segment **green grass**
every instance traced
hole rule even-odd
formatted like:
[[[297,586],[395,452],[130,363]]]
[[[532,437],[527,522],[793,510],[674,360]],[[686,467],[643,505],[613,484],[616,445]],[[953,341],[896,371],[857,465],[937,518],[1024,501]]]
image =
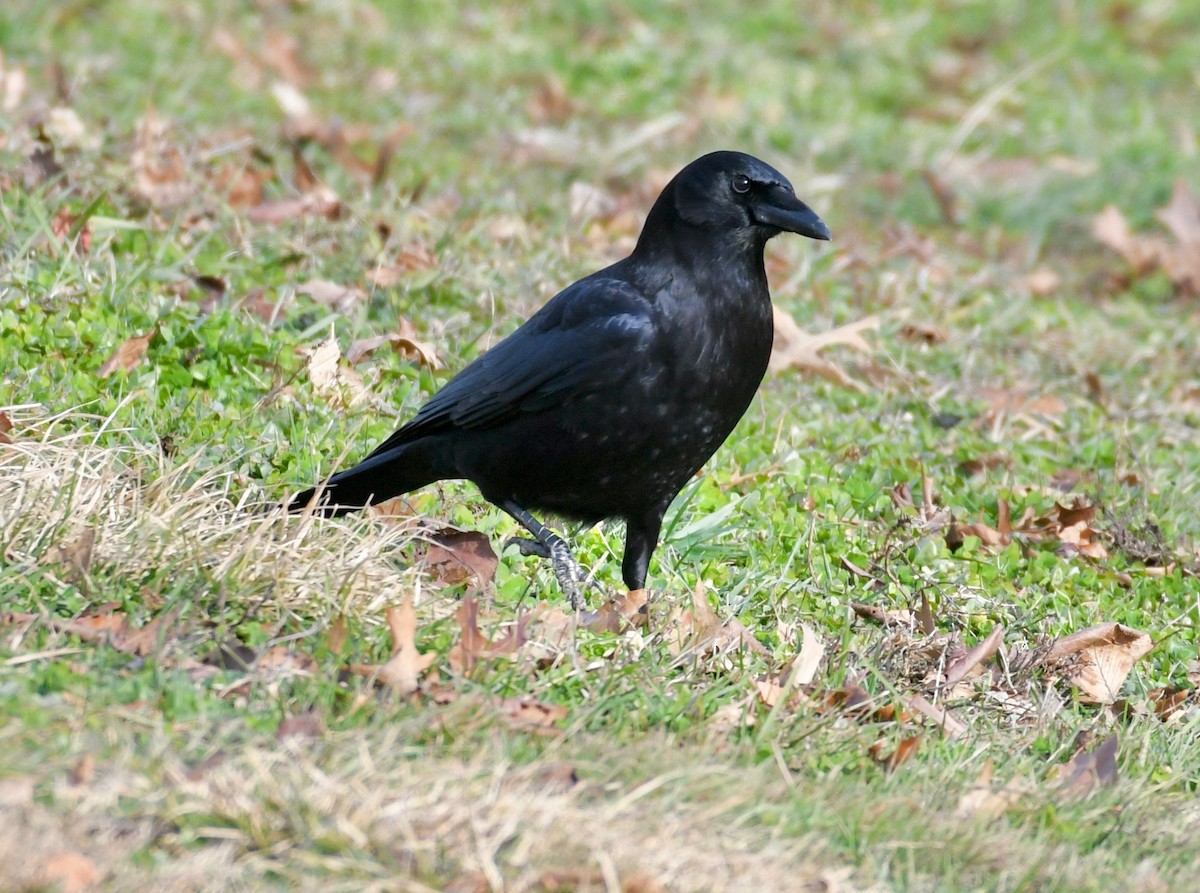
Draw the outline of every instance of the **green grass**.
[[[454,4],[178,4],[141,3],[8,4],[0,15],[4,71],[24,70],[28,87],[0,115],[0,405],[15,425],[0,455],[0,608],[28,616],[0,624],[0,887],[40,890],[55,853],[83,853],[98,871],[97,889],[646,889],[660,889],[1014,890],[1192,889],[1200,760],[1192,712],[1163,723],[1146,707],[1153,688],[1190,685],[1195,673],[1200,311],[1160,274],[1135,279],[1091,234],[1091,220],[1109,202],[1146,232],[1180,176],[1197,191],[1193,5],[795,4]],[[570,281],[617,257],[634,224],[572,218],[570,185],[592,183],[643,214],[664,176],[710,148],[743,148],[782,168],[835,232],[832,247],[783,237],[769,246],[775,301],[810,332],[880,314],[870,357],[835,351],[860,391],[789,371],[769,379],[735,434],[671,509],[652,571],[651,628],[618,635],[581,630],[551,657],[486,660],[464,677],[450,667],[463,585],[442,589],[422,571],[416,520],[288,521],[261,511],[374,445],[449,377]],[[925,646],[952,636],[970,647],[1002,623],[1011,679],[959,696],[950,705],[969,731],[953,741],[925,725],[916,755],[889,773],[869,755],[923,728],[757,702],[755,684],[798,652],[803,621],[826,643],[818,689],[860,685],[885,701],[927,688]],[[937,525],[893,501],[892,488],[931,480],[938,507],[962,523],[1051,510],[1063,471],[1080,474],[1073,491],[1104,507],[1103,530],[1162,531],[1161,574],[1112,542],[1102,561],[1063,557],[1050,542],[951,551]],[[1017,667],[1022,651],[1101,621],[1118,621],[1155,637],[1121,690],[1127,710],[1086,706],[1052,671]],[[368,398],[349,407],[314,388],[301,351],[334,332],[340,344],[397,329],[403,316],[446,362],[431,372],[384,348],[356,366]],[[416,592],[419,649],[438,655],[424,693],[402,699],[343,669],[388,659],[384,609]],[[482,630],[494,638],[558,591],[547,566],[507,552],[480,600]],[[341,212],[260,223],[226,196],[233,173],[258,171],[265,201],[296,198],[305,166],[338,196]],[[766,650],[677,656],[671,637],[699,582],[721,619],[737,618]],[[1065,796],[1051,777],[1082,731],[1119,734],[1118,781],[1081,800]],[[446,483],[410,498],[416,516],[484,532],[497,547],[514,525],[466,484]],[[172,616],[175,633],[141,657],[62,631],[67,620],[115,609],[135,626]],[[345,149],[293,141],[271,84],[294,76],[318,121],[343,127]],[[578,557],[598,582],[593,603],[617,585],[623,531],[612,523],[571,533]],[[996,820],[961,819],[955,809],[990,761],[996,789],[1017,778],[1026,792]],[[917,610],[925,599],[936,627],[930,638],[856,620],[851,603]],[[1040,417],[989,413],[989,387],[1059,398],[1064,411]],[[567,709],[550,729],[514,727],[497,699],[520,696]],[[187,186],[176,207],[158,207],[143,189],[145,151]],[[361,288],[364,298],[338,310],[297,291],[312,278]],[[124,341],[156,331],[139,365],[103,378],[98,371]],[[61,210],[87,214],[88,251],[74,251],[53,233]],[[435,257],[381,288],[370,276],[409,248]],[[247,672],[220,656],[238,647],[291,656]],[[90,528],[97,538],[83,573],[62,552]],[[312,713],[316,735],[277,739],[282,720]],[[956,218],[948,221],[924,172],[933,171],[954,194]],[[1048,295],[1032,294],[1025,277],[1042,268],[1060,277]],[[45,178],[28,158],[49,144],[61,173]],[[368,174],[382,143],[401,134],[378,182]],[[166,128],[156,148],[136,135],[151,112]],[[905,337],[907,323],[938,325],[945,341]],[[83,134],[65,133],[59,107],[76,112]],[[973,475],[968,463],[996,453],[1004,461]],[[337,649],[330,628],[342,616],[350,634]],[[279,303],[268,321],[250,310],[260,300]]]

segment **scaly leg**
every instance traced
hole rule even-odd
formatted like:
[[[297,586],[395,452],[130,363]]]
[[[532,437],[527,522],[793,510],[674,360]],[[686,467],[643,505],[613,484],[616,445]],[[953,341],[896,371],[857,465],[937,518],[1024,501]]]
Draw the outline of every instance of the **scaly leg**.
[[[585,578],[582,570],[562,538],[535,519],[524,509],[511,500],[505,500],[497,505],[533,534],[534,540],[515,537],[506,540],[501,548],[515,543],[523,555],[550,558],[557,579],[572,608],[578,610],[586,606],[581,587]]]

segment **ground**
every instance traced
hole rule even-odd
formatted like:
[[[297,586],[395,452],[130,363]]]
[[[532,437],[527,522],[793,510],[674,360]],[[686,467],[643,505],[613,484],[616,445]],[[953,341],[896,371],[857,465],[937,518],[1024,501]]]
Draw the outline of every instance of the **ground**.
[[[17,3],[0,11],[0,711],[0,887],[73,890],[1192,890],[1198,865],[1197,620],[1200,469],[1200,223],[1193,4],[728,4],[366,3]],[[657,190],[687,161],[716,147],[750,151],[783,171],[834,232],[831,245],[783,236],[767,252],[779,330],[775,367],[741,426],[669,512],[643,615],[619,589],[620,525],[566,530],[592,580],[590,615],[567,616],[550,567],[499,546],[515,525],[464,483],[433,486],[374,514],[329,522],[278,513],[289,494],[365,453],[455,372],[572,280],[625,254]]]

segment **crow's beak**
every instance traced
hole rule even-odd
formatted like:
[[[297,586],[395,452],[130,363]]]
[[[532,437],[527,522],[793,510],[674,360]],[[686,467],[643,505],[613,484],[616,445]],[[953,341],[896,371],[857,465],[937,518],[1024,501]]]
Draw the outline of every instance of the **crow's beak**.
[[[753,206],[752,212],[757,222],[818,240],[831,240],[830,230],[814,211],[796,197],[792,191],[777,185],[768,192],[758,203]]]

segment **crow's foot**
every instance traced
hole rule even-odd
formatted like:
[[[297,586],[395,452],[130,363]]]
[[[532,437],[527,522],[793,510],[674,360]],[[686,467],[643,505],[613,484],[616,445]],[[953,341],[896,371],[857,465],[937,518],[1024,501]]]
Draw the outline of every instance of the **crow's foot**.
[[[575,610],[580,610],[586,606],[581,585],[585,579],[582,568],[574,558],[566,544],[561,539],[551,543],[550,550],[550,557],[554,571],[559,583],[571,606]]]
[[[502,549],[515,544],[523,555],[550,559],[557,579],[572,608],[579,611],[585,604],[581,585],[586,578],[564,540],[533,517],[518,504],[509,499],[496,503],[535,536],[533,540],[519,537],[510,537],[503,542]]]
[[[503,541],[501,547],[502,552],[515,545],[524,557],[537,557],[545,559],[551,559],[551,553],[541,542],[528,538],[516,536],[510,536]]]

